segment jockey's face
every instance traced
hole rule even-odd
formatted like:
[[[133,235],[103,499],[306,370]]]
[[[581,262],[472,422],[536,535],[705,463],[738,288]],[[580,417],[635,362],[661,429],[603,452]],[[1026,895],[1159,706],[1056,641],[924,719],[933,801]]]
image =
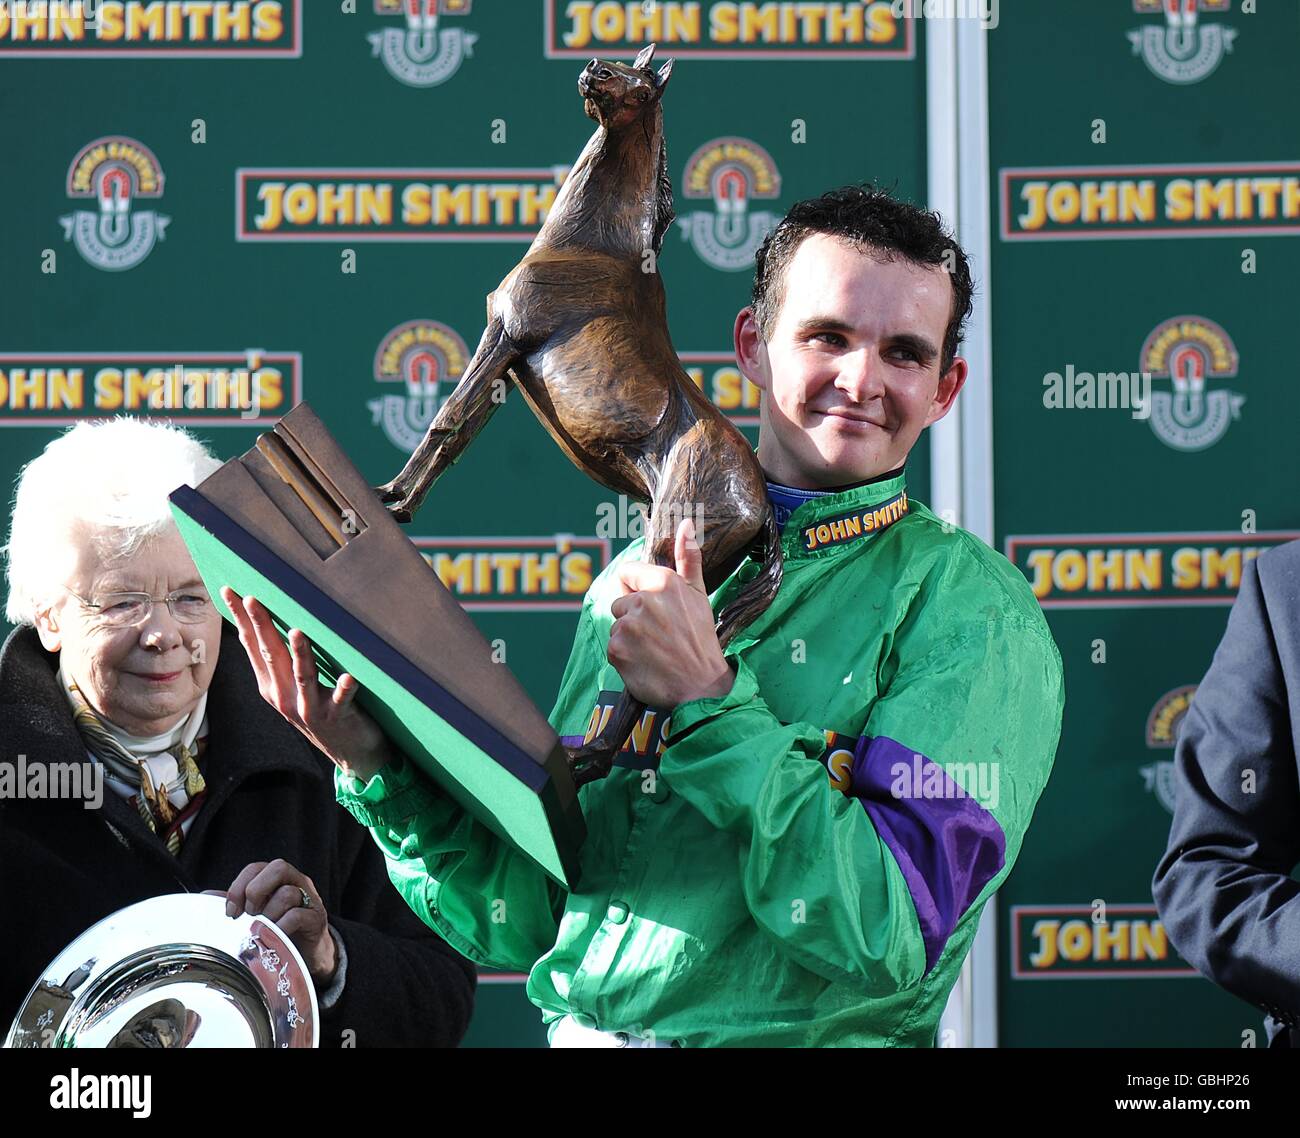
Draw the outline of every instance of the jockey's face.
[[[940,374],[941,351],[953,301],[952,283],[942,266],[918,266],[903,260],[884,261],[828,234],[814,233],[802,240],[779,283],[781,306],[770,340],[764,342],[749,307],[738,313],[734,334],[738,362],[745,376],[763,391],[758,457],[771,480],[800,488],[817,489],[862,481],[902,466],[923,429],[947,414],[968,373],[965,359],[955,358],[946,374]]]

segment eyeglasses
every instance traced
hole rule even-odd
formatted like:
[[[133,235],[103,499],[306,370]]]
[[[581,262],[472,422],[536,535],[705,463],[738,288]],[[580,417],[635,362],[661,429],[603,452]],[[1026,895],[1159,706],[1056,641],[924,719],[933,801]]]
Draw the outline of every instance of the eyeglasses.
[[[206,591],[200,588],[191,587],[174,591],[163,598],[153,598],[148,593],[130,592],[105,593],[93,599],[83,597],[70,589],[66,590],[86,608],[96,612],[105,624],[114,627],[127,627],[142,623],[150,617],[155,600],[164,600],[174,619],[183,624],[198,624],[211,617],[215,610],[210,597]]]

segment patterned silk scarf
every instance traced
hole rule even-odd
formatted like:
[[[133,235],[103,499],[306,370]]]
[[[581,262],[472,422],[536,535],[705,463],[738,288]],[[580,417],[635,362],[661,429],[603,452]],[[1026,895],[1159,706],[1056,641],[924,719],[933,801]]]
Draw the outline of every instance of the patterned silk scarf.
[[[105,766],[107,775],[139,790],[130,797],[141,818],[153,833],[159,836],[173,856],[177,855],[184,839],[184,823],[196,813],[207,790],[198,765],[206,749],[206,736],[193,738],[191,747],[180,741],[156,753],[167,753],[175,757],[184,800],[179,806],[171,800],[170,792],[179,788],[155,784],[147,762],[148,755],[137,755],[122,745],[101,717],[92,709],[75,683],[65,677],[63,685],[73,710],[74,720],[87,750]]]

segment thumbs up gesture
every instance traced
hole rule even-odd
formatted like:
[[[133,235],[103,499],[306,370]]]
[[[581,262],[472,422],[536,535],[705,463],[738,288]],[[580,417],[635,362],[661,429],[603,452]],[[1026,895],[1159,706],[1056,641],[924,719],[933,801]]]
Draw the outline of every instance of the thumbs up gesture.
[[[621,567],[618,577],[622,592],[610,607],[615,620],[608,639],[607,658],[620,674],[629,693],[652,707],[670,710],[693,699],[726,695],[735,677],[722,652],[714,630],[714,618],[704,584],[701,550],[696,540],[693,520],[687,518],[676,528],[674,550],[676,571],[642,562],[630,562]]]

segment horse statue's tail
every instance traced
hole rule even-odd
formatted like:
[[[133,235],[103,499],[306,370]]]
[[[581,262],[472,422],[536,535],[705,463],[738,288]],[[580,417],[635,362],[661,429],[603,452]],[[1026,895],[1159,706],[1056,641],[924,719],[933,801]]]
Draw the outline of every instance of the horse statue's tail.
[[[762,571],[743,587],[733,600],[724,607],[717,619],[716,631],[720,645],[725,648],[734,634],[757,618],[770,604],[779,589],[783,574],[783,558],[781,548],[781,538],[772,506],[768,502],[762,529],[765,545]]]

